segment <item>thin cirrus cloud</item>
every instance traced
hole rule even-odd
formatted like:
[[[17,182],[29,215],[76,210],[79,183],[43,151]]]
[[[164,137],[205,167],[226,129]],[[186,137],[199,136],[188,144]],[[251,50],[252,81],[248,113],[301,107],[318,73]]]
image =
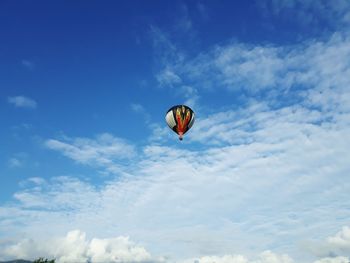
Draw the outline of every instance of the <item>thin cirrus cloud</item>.
[[[309,41],[293,47],[254,46],[238,43],[217,47],[206,54],[202,54],[194,59],[177,63],[169,62],[164,70],[159,73],[162,78],[157,78],[161,85],[171,87],[179,82],[193,86],[198,91],[205,89],[221,88],[231,91],[244,90],[253,95],[261,91],[267,91],[270,97],[283,96],[306,96],[314,103],[326,103],[343,105],[342,100],[348,100],[349,96],[336,96],[336,92],[330,91],[331,87],[339,89],[345,94],[348,90],[350,70],[347,65],[350,57],[350,40],[347,34],[335,33],[327,41],[321,42]],[[316,94],[322,92],[331,93],[323,98]],[[163,72],[170,72],[176,79],[167,77],[169,74]],[[296,92],[288,92],[292,89],[297,89]],[[339,99],[341,103],[335,103]]]
[[[273,1],[269,0],[267,1],[257,1],[257,4],[265,17],[274,16],[286,21],[293,19],[293,22],[303,26],[314,27],[310,30],[315,30],[322,26],[322,31],[327,30],[325,29],[332,30],[348,26],[350,21],[350,8],[348,0],[339,0],[329,1],[325,0],[315,1],[289,0],[281,0]]]
[[[151,117],[149,113],[147,111],[143,105],[136,103],[132,103],[130,106],[131,109],[134,113],[139,114],[142,116],[143,116],[144,119],[147,124],[150,124]]]
[[[119,167],[117,163],[118,160],[126,160],[136,155],[135,154],[134,146],[129,144],[125,141],[123,139],[117,138],[110,134],[106,133],[98,135],[95,139],[82,138],[66,139],[69,141],[62,141],[54,139],[50,139],[45,142],[45,145],[49,148],[60,152],[67,157],[68,157],[79,163],[92,166],[105,168],[109,172],[115,172],[119,171]]]
[[[35,100],[28,97],[22,96],[15,96],[13,97],[8,97],[8,102],[18,108],[24,108],[33,109],[37,108],[37,103]]]

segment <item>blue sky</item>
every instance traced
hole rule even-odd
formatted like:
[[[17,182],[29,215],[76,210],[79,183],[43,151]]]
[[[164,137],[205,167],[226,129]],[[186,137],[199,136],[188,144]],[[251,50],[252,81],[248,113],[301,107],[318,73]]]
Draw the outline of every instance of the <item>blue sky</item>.
[[[0,127],[0,260],[19,258],[34,259],[40,256],[56,258],[58,262],[177,262],[288,263],[348,263],[350,255],[350,164],[350,31],[350,3],[345,0],[326,1],[276,0],[254,1],[73,1],[0,1]],[[188,104],[196,113],[196,122],[181,143],[164,121],[166,112],[173,104]]]

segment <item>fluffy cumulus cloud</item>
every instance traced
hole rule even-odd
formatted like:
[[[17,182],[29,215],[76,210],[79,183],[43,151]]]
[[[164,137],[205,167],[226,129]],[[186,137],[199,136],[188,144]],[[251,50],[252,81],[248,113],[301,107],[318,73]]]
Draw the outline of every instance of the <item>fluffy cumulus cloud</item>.
[[[85,233],[78,230],[74,230],[67,233],[66,237],[60,238],[53,238],[42,240],[25,239],[18,243],[9,245],[3,249],[1,254],[3,258],[12,257],[32,259],[36,259],[40,254],[42,257],[55,258],[57,263],[75,262],[73,263],[100,262],[145,262],[165,262],[161,259],[153,258],[143,247],[135,244],[126,237],[121,236],[119,237],[102,239],[96,238],[88,240]]]
[[[35,109],[37,106],[37,102],[34,100],[28,97],[22,96],[16,96],[12,97],[8,97],[8,102],[16,107],[20,108],[24,108]]]
[[[346,250],[350,255],[350,228],[348,227],[342,227],[344,228],[333,237],[328,238],[328,242],[336,247],[340,248],[338,249],[342,249]]]
[[[343,262],[342,256],[345,256],[350,257],[350,229],[348,226],[344,226],[342,229],[333,236],[328,237],[324,242],[315,246],[314,249],[319,256],[325,256],[330,255],[334,256],[332,260],[339,260],[334,262]],[[326,259],[324,259],[327,263]],[[329,261],[329,262],[333,262],[333,261]]]
[[[17,243],[11,242],[5,245],[0,245],[1,253],[0,259],[4,259],[12,257],[32,259],[37,259],[39,254],[42,257],[53,258],[59,263],[79,263],[96,262],[125,263],[137,262],[142,263],[164,263],[168,262],[187,263],[296,263],[291,257],[285,254],[280,255],[269,251],[265,251],[261,253],[254,258],[249,258],[243,255],[235,254],[219,256],[205,256],[174,261],[161,257],[152,256],[145,248],[132,242],[129,237],[121,236],[113,238],[96,238],[88,239],[85,233],[79,230],[74,230],[67,233],[65,237],[61,237],[41,239],[24,239]],[[312,263],[348,263],[350,258],[342,256],[320,258]]]

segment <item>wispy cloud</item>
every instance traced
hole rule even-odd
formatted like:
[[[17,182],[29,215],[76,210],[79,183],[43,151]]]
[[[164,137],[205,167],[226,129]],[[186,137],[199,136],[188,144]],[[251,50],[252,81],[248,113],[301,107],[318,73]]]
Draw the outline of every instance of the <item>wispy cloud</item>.
[[[144,107],[140,104],[134,103],[131,104],[131,108],[134,112],[138,113],[142,113],[146,111],[145,110]]]
[[[12,97],[8,97],[8,102],[16,107],[22,108],[26,108],[35,109],[37,106],[37,102],[34,100],[30,98],[23,96],[16,96]]]
[[[202,18],[202,19],[206,21],[210,19],[210,13],[208,8],[204,3],[200,2],[198,2],[196,6],[196,8]]]
[[[159,73],[156,77],[157,80],[161,86],[173,86],[180,85],[182,81],[181,82],[181,78],[172,71],[168,69],[164,69],[163,71]]]
[[[178,48],[170,38],[169,34],[166,32],[161,30],[159,27],[153,25],[151,26],[150,27],[150,36],[152,41],[154,53],[155,61],[157,65],[163,65],[170,61],[178,62],[184,59],[184,53],[180,52]]]
[[[151,116],[150,115],[144,107],[143,105],[136,103],[132,103],[130,106],[132,111],[136,113],[141,115],[144,119],[147,125],[148,124],[149,126],[151,118]]]
[[[258,6],[259,5],[265,16],[276,16],[283,21],[290,21],[309,28],[312,27],[311,30],[317,30],[321,31],[328,30],[338,30],[348,26],[350,21],[349,19],[350,13],[350,5],[348,1],[344,0],[339,0],[329,1],[325,0],[315,1],[289,0],[267,0],[265,1],[257,1]]]
[[[116,163],[120,160],[126,160],[134,156],[135,152],[134,147],[122,139],[115,137],[107,133],[96,136],[96,139],[80,138],[70,139],[69,137],[62,141],[54,139],[50,139],[45,142],[45,145],[49,148],[60,152],[64,155],[79,163],[87,165],[100,167],[111,173],[120,172],[120,166]]]
[[[10,159],[9,157],[8,163],[9,167],[13,168],[17,168],[23,166],[26,162],[28,158],[28,154],[24,152],[18,152],[14,154],[13,155]]]
[[[18,167],[22,166],[22,163],[19,159],[15,158],[10,158],[8,162],[8,165],[12,168]]]
[[[262,91],[268,91],[269,98],[279,96],[298,96],[302,92],[288,92],[292,89],[311,88],[314,93],[333,87],[340,89],[344,92],[350,81],[348,63],[350,56],[350,41],[346,34],[334,34],[327,42],[317,42],[311,41],[292,47],[258,46],[236,43],[217,47],[213,50],[194,59],[175,63],[168,61],[165,72],[171,72],[171,76],[177,76],[176,79],[181,79],[182,85],[192,86],[198,90],[200,94],[208,89],[215,90],[222,88],[231,91],[247,91],[250,96]],[[168,81],[161,81],[162,85],[167,85],[171,87],[174,83],[174,78],[167,78]],[[315,102],[316,94],[309,94]],[[344,100],[350,96],[338,98]],[[324,101],[328,98],[324,96]]]

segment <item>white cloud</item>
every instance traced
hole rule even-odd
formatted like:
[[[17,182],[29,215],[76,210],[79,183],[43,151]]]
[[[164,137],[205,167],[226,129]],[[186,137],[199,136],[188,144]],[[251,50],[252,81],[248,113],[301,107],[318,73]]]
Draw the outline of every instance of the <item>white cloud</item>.
[[[37,185],[41,185],[45,183],[46,182],[43,178],[37,177],[32,177],[30,178],[26,181],[31,182]]]
[[[120,236],[120,237],[100,239],[100,238],[87,239],[86,234],[78,230],[67,232],[67,235],[63,238],[48,238],[40,240],[26,239],[14,244],[7,245],[1,252],[3,259],[13,257],[17,258],[36,259],[39,257],[55,258],[57,263],[79,263],[92,262],[96,263],[101,262],[117,263],[136,262],[155,262],[164,262],[161,258],[154,258],[141,246],[139,246],[134,243],[127,237]]]
[[[183,262],[184,263],[214,263],[212,262],[219,263],[248,263],[248,261],[244,256],[240,255],[227,255],[223,256],[206,256],[201,258],[195,259],[189,259]]]
[[[276,16],[283,21],[293,21],[293,23],[302,26],[313,27],[309,30],[318,30],[323,31],[327,29],[332,30],[342,28],[347,26],[349,21],[347,19],[350,13],[350,5],[348,0],[336,0],[332,1],[322,0],[317,1],[309,0],[269,0],[265,1],[256,1],[266,17],[271,15]]]
[[[182,64],[185,60],[185,54],[179,50],[177,46],[171,41],[170,36],[156,27],[151,27],[152,31],[152,37],[154,45],[156,63],[161,69],[155,76],[160,87],[168,87],[172,88],[175,94],[183,98],[185,104],[192,106],[196,104],[199,97],[198,92],[196,87],[183,83],[182,77],[177,70],[173,68],[172,64]],[[177,24],[177,30],[186,34],[186,38],[193,38],[195,34],[193,30],[191,21],[188,14],[188,10],[186,5],[181,5],[180,18]]]
[[[244,256],[242,255],[235,255],[213,256],[207,256],[196,259],[189,259],[184,261],[183,263],[214,263],[212,262],[219,263],[293,263],[294,261],[287,255],[279,255],[275,254],[270,251],[265,251],[259,255],[259,259],[255,260],[250,260]]]
[[[183,97],[186,99],[184,103],[186,105],[192,108],[193,109],[197,107],[198,105],[199,96],[198,94],[198,90],[194,88],[191,86],[181,86],[179,90],[181,93],[182,97]]]
[[[107,133],[97,135],[96,139],[80,138],[71,139],[67,138],[63,141],[52,139],[47,140],[45,144],[49,148],[57,151],[79,163],[88,165],[101,167],[112,173],[120,172],[120,168],[116,161],[121,160],[127,160],[135,155],[135,148],[122,139],[115,137]]]
[[[184,58],[184,54],[180,51],[178,49],[175,44],[174,44],[170,38],[169,34],[168,34],[164,31],[163,31],[158,27],[154,26],[150,26],[150,35],[152,39],[154,50],[154,54],[156,63],[160,65],[165,65],[168,61],[179,62],[183,60]]]
[[[8,97],[8,102],[16,107],[26,108],[30,108],[33,109],[37,107],[37,105],[36,101],[30,98],[23,96],[17,96],[13,97]]]
[[[324,242],[322,242],[316,243],[311,245],[311,251],[322,257],[323,256],[327,256],[331,255],[335,258],[339,255],[338,259],[329,259],[330,261],[325,260],[324,262],[334,262],[332,260],[335,262],[342,262],[343,259],[340,256],[345,256],[350,257],[350,230],[349,226],[345,226],[340,230],[342,231],[337,232],[336,235],[328,237]],[[350,259],[348,259],[347,263]]]
[[[176,94],[184,97],[186,101],[200,107],[197,103],[202,95],[212,96],[221,89],[232,92],[232,96],[239,95],[238,101],[241,105],[255,97],[276,107],[282,107],[284,103],[292,104],[299,103],[308,104],[309,108],[321,107],[323,113],[336,108],[340,111],[350,109],[350,92],[348,88],[350,84],[350,69],[348,65],[350,58],[350,39],[347,31],[338,31],[321,41],[307,40],[295,45],[285,46],[280,46],[268,44],[262,45],[255,45],[235,42],[224,45],[218,46],[193,58],[182,57],[182,59],[164,59],[162,68],[157,75],[157,80],[161,86],[170,88],[177,87]],[[174,48],[171,52],[176,54],[181,52]],[[187,93],[188,87],[193,91],[191,94]]]
[[[48,237],[37,239],[24,239],[16,243],[12,241],[3,242],[0,246],[1,255],[0,259],[4,260],[12,258],[24,258],[33,260],[40,257],[53,258],[59,263],[75,263],[79,262],[84,263],[88,262],[97,263],[101,262],[118,263],[136,262],[145,263],[167,262],[188,263],[283,263],[292,263],[296,262],[287,254],[278,255],[270,251],[264,251],[254,259],[249,259],[247,256],[241,255],[205,256],[197,258],[190,258],[176,261],[162,257],[155,257],[143,247],[131,241],[129,237],[121,236],[110,238],[87,238],[87,234],[79,230],[68,231],[65,237]],[[338,256],[336,257],[330,257],[320,258],[312,263],[349,263],[349,257]]]
[[[132,103],[130,106],[132,110],[133,111],[138,114],[142,115],[144,119],[146,124],[150,125],[151,116],[150,115],[144,107],[143,105],[136,103]]]
[[[93,186],[73,178],[67,177],[57,177],[50,183],[41,178],[31,178],[25,181],[21,184],[25,189],[14,194],[14,198],[20,202],[20,207],[32,209],[43,209],[47,211],[58,211],[79,210],[86,204],[91,197],[91,200],[98,198],[98,194]]]
[[[346,207],[350,185],[347,175],[349,171],[349,125],[336,119],[330,121],[318,111],[307,110],[301,106],[287,107],[275,110],[259,103],[239,112],[224,112],[199,121],[200,131],[195,131],[191,139],[205,142],[216,139],[217,143],[204,150],[156,145],[145,146],[136,159],[132,161],[128,174],[116,179],[110,179],[98,188],[87,182],[71,178],[58,178],[38,188],[29,187],[14,194],[17,202],[14,206],[2,207],[0,229],[3,233],[12,230],[14,225],[21,224],[26,233],[33,236],[56,235],[70,228],[80,228],[93,236],[105,236],[112,232],[118,235],[128,235],[134,240],[140,240],[157,255],[192,257],[196,256],[232,254],[232,247],[241,254],[256,254],[268,248],[280,253],[303,254],[294,244],[309,238],[325,239],[328,232],[332,233],[334,225],[345,225],[350,215]],[[65,148],[58,148],[65,155],[86,165],[93,163],[99,165],[100,152],[108,156],[107,152],[94,150],[97,154],[73,154]],[[196,140],[196,133],[204,132],[212,126],[219,126],[218,134],[207,134]],[[72,148],[84,149],[83,143],[78,144],[76,139],[69,139]],[[99,140],[83,139],[84,144],[95,146]],[[104,149],[113,144],[114,140],[99,146]],[[333,214],[338,214],[338,219],[334,220]],[[345,235],[339,235],[339,240],[343,240]]]
[[[345,257],[328,257],[330,258],[324,258],[316,261],[313,263],[349,263],[349,258]]]
[[[343,250],[348,250],[348,251],[350,255],[350,227],[345,226],[345,227],[333,237],[329,237],[328,240],[329,244],[330,244]]]
[[[306,89],[306,96],[315,104],[340,106],[345,103],[348,105],[349,92],[347,88],[350,82],[348,62],[350,58],[350,38],[345,34],[334,34],[328,41],[322,42],[309,41],[302,44],[290,47],[258,46],[235,43],[225,46],[220,46],[205,54],[201,54],[197,58],[179,63],[168,62],[167,69],[182,80],[182,85],[189,85],[201,92],[207,92],[207,88],[218,90],[222,88],[232,91],[243,90],[252,96],[262,91],[267,91],[266,98],[273,101],[290,100],[295,101],[305,94],[301,91]],[[335,89],[348,96],[337,96],[338,92],[334,92]],[[322,92],[329,93],[322,96]]]
[[[181,84],[181,78],[172,71],[168,69],[164,69],[163,71],[159,73],[156,77],[158,82],[159,82],[160,86],[175,86]]]

